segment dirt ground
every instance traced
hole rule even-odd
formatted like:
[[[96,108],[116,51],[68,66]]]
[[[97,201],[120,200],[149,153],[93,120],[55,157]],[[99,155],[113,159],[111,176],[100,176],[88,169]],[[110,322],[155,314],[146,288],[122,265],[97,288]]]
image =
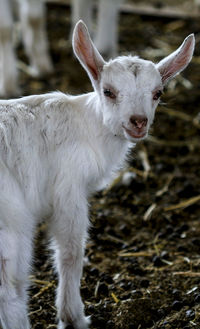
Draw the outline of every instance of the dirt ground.
[[[129,13],[121,13],[119,25],[119,50],[121,54],[136,53],[142,57],[156,62],[177,48],[188,34],[195,32],[197,39],[195,57],[185,72],[167,87],[157,112],[155,122],[148,140],[137,145],[125,170],[110,188],[95,195],[91,200],[90,217],[92,222],[86,253],[88,260],[84,270],[81,286],[81,292],[85,305],[87,315],[91,315],[92,329],[109,328],[121,329],[170,328],[179,329],[200,328],[200,226],[199,222],[200,212],[200,140],[199,136],[200,126],[200,51],[199,47],[200,33],[200,18],[187,20],[148,16],[140,16]],[[54,63],[55,73],[45,79],[32,79],[24,72],[20,72],[20,85],[25,94],[32,94],[58,90],[75,94],[91,91],[91,86],[87,76],[73,56],[69,39],[70,25],[69,8],[65,6],[48,4],[48,31],[51,55]],[[44,224],[39,227],[36,242],[34,268],[31,279],[29,312],[33,329],[41,329],[56,328],[56,310],[54,305],[55,291],[57,281],[46,246],[46,228]],[[27,61],[20,46],[18,52],[21,61]],[[127,183],[127,172],[132,173],[131,180]],[[163,1],[153,1],[156,6],[163,5]]]

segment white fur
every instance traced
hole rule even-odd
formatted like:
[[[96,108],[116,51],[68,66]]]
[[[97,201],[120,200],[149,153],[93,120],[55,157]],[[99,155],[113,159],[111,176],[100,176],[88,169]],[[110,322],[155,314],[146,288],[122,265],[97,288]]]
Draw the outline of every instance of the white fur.
[[[127,154],[132,146],[141,138],[132,138],[126,131],[127,126],[132,132],[136,128],[130,122],[131,115],[145,115],[148,120],[146,135],[153,121],[155,109],[159,101],[152,100],[154,90],[162,87],[162,78],[158,70],[163,66],[134,57],[120,57],[106,63],[94,47],[83,23],[79,22],[75,29],[73,40],[74,52],[86,69],[95,88],[94,92],[78,96],[71,96],[60,93],[54,93],[0,102],[0,246],[0,318],[4,329],[26,329],[30,328],[26,310],[27,292],[27,278],[31,262],[32,242],[36,224],[43,219],[47,221],[55,253],[55,261],[59,277],[56,304],[58,309],[59,329],[63,329],[69,324],[73,324],[75,329],[88,329],[89,319],[85,317],[79,290],[85,244],[89,224],[88,215],[88,196],[111,180],[114,172],[122,167]],[[194,36],[189,36],[179,52],[179,58],[184,57],[184,67],[190,62],[194,46]],[[103,94],[104,85],[111,86],[118,95],[114,101]],[[168,58],[163,62],[167,70]]]
[[[17,83],[17,77],[18,77],[15,51],[13,43],[13,11],[15,6],[18,7],[22,32],[22,37],[26,53],[29,59],[32,75],[37,76],[42,74],[52,72],[52,64],[48,52],[48,45],[45,24],[46,16],[44,0],[0,0],[0,74],[0,95],[4,97],[12,96],[18,94],[19,90]]]

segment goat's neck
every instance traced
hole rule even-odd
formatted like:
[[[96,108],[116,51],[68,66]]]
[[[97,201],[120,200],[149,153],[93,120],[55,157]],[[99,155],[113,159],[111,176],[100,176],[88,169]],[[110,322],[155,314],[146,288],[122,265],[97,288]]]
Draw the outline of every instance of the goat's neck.
[[[86,114],[90,121],[92,129],[92,133],[91,140],[98,148],[105,160],[108,164],[106,165],[113,168],[113,170],[117,169],[122,166],[122,165],[129,150],[133,145],[121,136],[116,135],[104,124],[103,120],[103,116],[102,112],[101,105],[98,94],[95,92],[88,94],[86,104],[87,102],[86,110]]]

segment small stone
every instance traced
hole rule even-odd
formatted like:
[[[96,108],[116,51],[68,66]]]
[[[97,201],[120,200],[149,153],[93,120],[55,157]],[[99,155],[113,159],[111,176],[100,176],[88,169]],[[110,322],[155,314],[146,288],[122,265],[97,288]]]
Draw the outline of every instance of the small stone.
[[[96,268],[91,268],[90,271],[90,275],[94,276],[98,276],[99,274],[99,270]]]
[[[167,225],[166,229],[166,233],[167,235],[172,234],[174,230],[172,226],[171,225]]]
[[[109,320],[107,323],[106,328],[110,329],[115,328],[115,325],[112,320]]]
[[[165,316],[165,313],[164,309],[158,309],[157,314],[158,318],[160,319]]]
[[[181,301],[177,301],[177,300],[173,302],[172,305],[172,309],[177,311],[181,310],[182,306],[183,308],[183,303]]]
[[[91,304],[87,306],[87,310],[89,314],[90,313],[93,314],[95,310],[95,308],[93,304]]]
[[[132,288],[132,283],[133,282],[129,281],[128,282],[124,280],[122,281],[121,281],[119,286],[121,286],[119,287],[126,291],[129,290],[130,290],[131,286]]]
[[[170,240],[175,240],[179,238],[180,238],[180,234],[176,233],[178,232],[173,232],[169,237]]]
[[[105,319],[103,317],[99,316],[96,320],[95,322],[97,323],[99,327],[102,327],[100,326],[105,327]]]
[[[166,260],[169,259],[169,253],[165,250],[163,250],[160,255],[161,258]]]
[[[113,280],[111,276],[107,274],[105,274],[103,278],[106,283],[108,284],[112,284],[113,282]]]
[[[136,298],[140,298],[144,296],[143,295],[142,291],[138,290],[134,290],[130,293],[132,293],[132,297],[136,299]]]
[[[176,232],[180,234],[188,230],[189,228],[190,227],[186,224],[184,224],[180,226],[176,231]]]
[[[108,296],[108,286],[104,283],[100,283],[100,284],[98,288],[98,294],[105,296]]]
[[[145,279],[142,279],[140,282],[140,286],[143,288],[148,288],[149,284],[149,280]]]
[[[200,294],[195,294],[194,301],[196,303],[200,303]]]
[[[179,245],[177,248],[177,251],[180,252],[188,252],[188,248],[187,247],[183,245]]]
[[[167,325],[169,323],[166,319],[163,323],[163,325]]]
[[[129,329],[136,329],[136,326],[133,324],[129,324]]]
[[[81,293],[84,297],[85,298],[89,298],[90,294],[90,292],[88,288],[89,287],[82,287],[81,289]]]
[[[200,244],[200,239],[198,238],[193,238],[195,239],[191,239],[193,240],[191,241],[193,245],[198,246],[199,248]]]
[[[121,232],[126,235],[129,235],[130,234],[130,230],[128,226],[127,225],[123,223],[119,228],[120,232]]]
[[[162,239],[161,240],[165,238],[166,234],[166,232],[161,232],[163,231],[159,232],[157,236],[158,236],[158,239]]]
[[[35,327],[36,329],[40,329],[43,325],[42,323],[38,322]]]
[[[191,320],[195,318],[195,314],[194,310],[187,310],[186,313],[186,317],[190,319]]]
[[[172,293],[175,298],[180,298],[180,293],[181,295],[180,290],[177,289],[173,289]]]
[[[127,266],[127,268],[131,273],[135,275],[142,276],[145,274],[144,270],[138,266],[135,266],[131,264]]]
[[[159,256],[157,256],[157,255],[153,257],[152,261],[155,267],[160,267],[164,265],[164,264]]]
[[[128,300],[131,299],[132,295],[131,293],[126,293],[128,294],[124,294],[122,299],[124,300]]]

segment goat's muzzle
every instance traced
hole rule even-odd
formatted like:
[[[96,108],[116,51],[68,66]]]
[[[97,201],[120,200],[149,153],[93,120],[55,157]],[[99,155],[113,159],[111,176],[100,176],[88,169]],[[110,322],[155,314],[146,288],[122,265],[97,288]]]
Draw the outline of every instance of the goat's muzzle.
[[[133,126],[134,128],[142,130],[140,129],[142,129],[147,126],[148,119],[146,117],[138,115],[132,115],[130,118],[130,122]]]
[[[123,125],[123,127],[128,135],[135,139],[140,139],[144,137],[147,133],[147,126],[148,120],[145,116],[137,115],[132,115],[129,120],[128,128]]]

